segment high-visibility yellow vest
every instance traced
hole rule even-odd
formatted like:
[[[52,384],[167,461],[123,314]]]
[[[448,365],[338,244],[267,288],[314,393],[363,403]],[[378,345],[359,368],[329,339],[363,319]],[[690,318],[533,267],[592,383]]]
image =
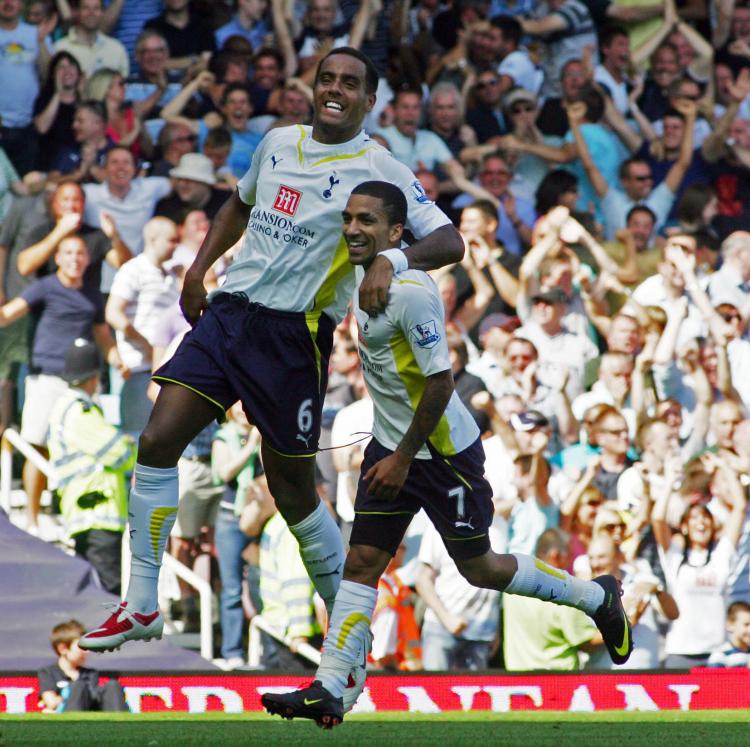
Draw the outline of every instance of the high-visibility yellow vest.
[[[320,631],[315,615],[313,600],[314,589],[300,555],[298,542],[292,534],[280,513],[276,513],[266,523],[261,534],[259,562],[260,574],[260,594],[263,605],[262,613],[267,622],[291,638],[309,638]]]
[[[101,410],[83,390],[71,388],[56,402],[50,415],[48,449],[58,480],[57,490],[61,498],[61,510],[68,534],[72,536],[93,529],[123,531],[127,521],[127,488],[125,476],[135,463],[135,442],[105,420]]]

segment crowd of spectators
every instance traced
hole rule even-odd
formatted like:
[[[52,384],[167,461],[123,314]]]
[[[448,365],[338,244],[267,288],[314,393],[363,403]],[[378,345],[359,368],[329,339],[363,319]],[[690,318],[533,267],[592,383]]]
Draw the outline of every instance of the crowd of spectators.
[[[66,354],[79,338],[95,342],[102,359],[102,387],[120,400],[120,428],[135,438],[147,420],[154,394],[149,378],[187,328],[177,305],[181,280],[218,210],[245,171],[262,136],[272,127],[310,123],[315,62],[332,47],[346,44],[366,51],[381,72],[376,105],[365,121],[368,132],[415,172],[426,198],[436,201],[459,227],[467,247],[462,263],[434,273],[443,297],[455,386],[481,427],[495,509],[491,541],[496,552],[528,552],[584,577],[610,572],[622,579],[636,646],[628,667],[747,665],[750,640],[750,523],[747,510],[750,455],[750,4],[743,0],[656,0],[649,4],[603,0],[309,0],[109,0],[0,0],[0,429],[19,422],[25,439],[47,454],[49,413],[73,380],[65,374]],[[433,530],[416,519],[403,549],[415,559],[399,570],[402,551],[388,572],[376,614],[374,665],[415,669],[482,668],[502,662],[509,669],[609,667],[592,622],[577,611],[467,587]],[[292,651],[320,633],[312,591],[264,483],[257,433],[234,407],[226,425],[204,430],[180,460],[182,504],[172,550],[185,563],[207,548],[218,555],[224,659],[241,666],[245,617],[260,608],[293,640]],[[337,329],[322,429],[318,487],[348,538],[364,442],[373,418],[359,368],[356,331],[349,318]],[[23,469],[29,531],[36,532],[45,477],[28,461]],[[185,588],[173,614],[195,624],[195,601]],[[219,287],[232,251],[213,267],[206,284]],[[269,667],[293,665],[268,639]]]

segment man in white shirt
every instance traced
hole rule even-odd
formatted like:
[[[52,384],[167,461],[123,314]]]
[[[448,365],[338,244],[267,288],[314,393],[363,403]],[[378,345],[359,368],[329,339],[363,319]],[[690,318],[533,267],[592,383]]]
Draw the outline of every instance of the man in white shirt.
[[[686,282],[684,276],[671,260],[667,258],[670,247],[678,247],[687,254],[695,255],[696,245],[693,237],[685,235],[675,235],[670,237],[662,250],[662,259],[658,265],[658,273],[647,278],[633,290],[632,299],[642,306],[657,306],[666,310],[669,316],[670,310],[677,309],[677,305],[684,296],[687,301],[687,317],[680,328],[679,341],[700,336],[704,333],[705,324],[701,312],[689,296],[685,294]]]
[[[144,248],[141,254],[125,263],[115,274],[106,309],[106,320],[115,329],[118,351],[131,372],[122,389],[120,400],[120,418],[123,431],[137,436],[146,424],[151,410],[151,401],[146,395],[152,367],[152,346],[159,322],[165,312],[176,303],[179,293],[176,278],[165,270],[164,265],[171,258],[179,239],[177,228],[171,220],[158,216],[147,222],[144,228]]]
[[[113,216],[123,241],[134,255],[141,253],[144,243],[143,230],[146,223],[152,216],[157,202],[172,191],[170,180],[164,177],[136,177],[136,167],[134,157],[129,149],[121,146],[116,146],[108,151],[104,167],[104,180],[101,184],[87,183],[83,187],[86,199],[84,220],[87,224],[97,227],[101,226],[101,212],[105,211]]]
[[[513,88],[520,88],[537,94],[542,81],[542,75],[531,61],[526,51],[519,48],[522,32],[521,23],[515,18],[508,15],[501,15],[491,18],[490,25],[500,32],[500,44],[498,48],[498,52],[501,59],[497,67],[497,71],[500,77],[500,87],[503,95]]]
[[[601,56],[601,63],[595,67],[594,80],[604,87],[611,97],[616,108],[625,116],[629,111],[627,71],[631,63],[629,36],[623,28],[618,26],[612,26],[601,29],[598,36]]]
[[[586,363],[598,356],[598,349],[588,337],[571,333],[561,324],[565,311],[566,297],[560,289],[554,288],[547,291],[537,293],[531,297],[531,319],[516,331],[516,336],[530,340],[534,345],[538,353],[538,370],[542,376],[560,376],[567,369],[568,377],[566,392],[571,401],[583,391],[583,382]]]
[[[581,394],[572,402],[572,410],[575,417],[579,422],[583,419],[585,412],[591,407],[598,404],[607,404],[615,406],[627,421],[631,439],[635,437],[636,427],[636,414],[631,403],[631,396],[635,366],[633,356],[618,352],[609,352],[602,355],[597,380],[589,391]]]
[[[723,260],[721,268],[709,277],[706,290],[712,303],[727,302],[732,303],[742,314],[745,319],[750,311],[747,304],[750,299],[750,233],[746,231],[736,231],[728,236],[722,243],[721,250]]]
[[[463,577],[434,526],[430,524],[423,535],[418,555],[419,565],[416,590],[427,606],[422,627],[422,648],[424,669],[430,671],[469,670],[485,670],[488,665],[493,641],[497,638],[501,593],[493,589],[481,589],[473,586]]]

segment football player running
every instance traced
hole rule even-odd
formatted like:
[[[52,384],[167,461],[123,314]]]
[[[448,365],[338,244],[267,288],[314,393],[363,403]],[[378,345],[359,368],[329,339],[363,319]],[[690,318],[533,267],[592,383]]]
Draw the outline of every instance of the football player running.
[[[314,477],[322,408],[334,328],[344,315],[354,287],[354,275],[342,233],[342,210],[353,187],[371,177],[397,184],[409,205],[409,227],[418,241],[406,248],[383,253],[371,263],[360,288],[360,308],[375,318],[384,310],[393,273],[410,267],[426,271],[460,260],[463,254],[462,239],[447,217],[428,199],[412,172],[362,130],[363,119],[374,106],[378,75],[370,59],[352,48],[336,48],[320,61],[314,85],[313,126],[296,125],[272,130],[260,143],[249,169],[217,216],[184,280],[180,306],[193,327],[171,360],[153,375],[162,386],[148,423],[140,437],[134,483],[129,502],[132,565],[126,597],[103,624],[80,639],[82,649],[110,650],[129,640],[160,638],[164,622],[157,603],[157,584],[166,540],[174,523],[178,501],[177,462],[186,445],[214,418],[221,418],[237,399],[263,436],[262,457],[269,487],[277,506],[298,541],[302,557],[312,581],[330,611],[339,585],[345,559],[340,530],[315,493]],[[242,249],[228,271],[226,283],[208,298],[203,281],[208,268],[242,237]],[[364,680],[364,669],[354,666],[348,702],[352,705]]]
[[[610,574],[585,582],[525,554],[497,554],[490,549],[488,530],[493,516],[492,491],[484,476],[484,453],[476,423],[454,390],[440,293],[428,273],[414,268],[395,273],[389,288],[390,299],[385,312],[373,319],[363,308],[355,293],[353,303],[358,328],[363,374],[374,405],[373,437],[366,449],[355,501],[355,517],[342,581],[337,592],[320,664],[313,685],[288,694],[264,694],[261,701],[268,712],[287,718],[308,717],[327,729],[341,723],[345,712],[342,700],[351,668],[368,642],[369,627],[376,601],[378,580],[394,555],[414,514],[422,507],[436,527],[461,574],[470,584],[578,608],[592,617],[615,664],[625,663],[633,647],[630,625],[621,603],[619,582]],[[344,233],[358,282],[363,282],[367,272],[383,251],[398,247],[407,218],[407,201],[399,187],[380,181],[369,181],[355,187],[343,213]]]

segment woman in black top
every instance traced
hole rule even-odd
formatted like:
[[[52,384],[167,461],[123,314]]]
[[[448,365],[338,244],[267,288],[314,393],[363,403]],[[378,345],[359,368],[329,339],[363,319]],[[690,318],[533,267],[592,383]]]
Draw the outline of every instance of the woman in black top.
[[[46,79],[35,102],[33,113],[33,124],[40,136],[40,143],[38,168],[43,171],[48,171],[58,151],[63,148],[75,146],[76,143],[72,127],[75,107],[80,98],[79,87],[82,77],[80,65],[70,53],[62,51],[54,55],[51,61]]]

